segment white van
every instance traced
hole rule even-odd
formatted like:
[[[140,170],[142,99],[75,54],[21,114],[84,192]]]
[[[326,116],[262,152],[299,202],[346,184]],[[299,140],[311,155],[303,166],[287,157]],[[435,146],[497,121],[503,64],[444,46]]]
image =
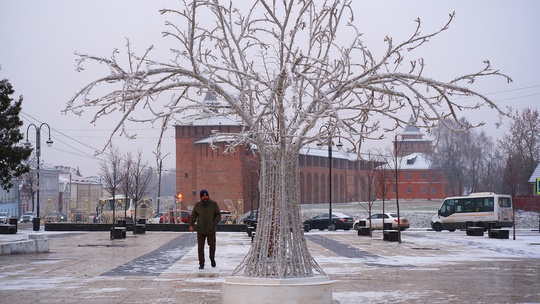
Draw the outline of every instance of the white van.
[[[489,192],[484,192],[480,193],[473,193],[468,196],[462,196],[446,198],[439,209],[438,214],[432,217],[431,222],[431,227],[436,231],[448,230],[453,232],[457,229],[464,229],[468,226],[483,227],[485,231],[491,228],[512,227],[513,223],[512,201],[511,196]]]

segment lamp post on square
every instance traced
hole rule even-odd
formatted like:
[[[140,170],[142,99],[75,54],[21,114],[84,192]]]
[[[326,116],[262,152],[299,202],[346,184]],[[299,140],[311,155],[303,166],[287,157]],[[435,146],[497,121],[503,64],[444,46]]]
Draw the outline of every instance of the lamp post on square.
[[[159,160],[158,165],[158,170],[159,174],[158,185],[157,204],[157,212],[155,213],[159,213],[160,211],[160,205],[161,187],[162,167],[162,163],[163,159],[169,155],[171,153],[168,153],[164,156],[162,157],[154,152],[153,152]]]
[[[36,145],[35,150],[36,148],[37,166],[37,200],[36,217],[33,218],[33,231],[40,231],[40,186],[40,166],[41,144],[41,129],[45,126],[47,127],[49,136],[48,140],[46,142],[49,147],[51,147],[53,143],[50,136],[50,127],[47,123],[43,123],[38,127],[34,124],[30,124],[27,128],[26,141],[26,145],[30,145],[28,138],[28,133],[29,129],[33,126],[36,131]]]
[[[330,124],[325,124],[320,128],[319,133],[323,133],[323,132],[327,134],[323,141],[317,143],[317,147],[320,149],[326,144],[328,147],[329,171],[329,176],[328,180],[329,188],[329,195],[328,193],[329,201],[329,217],[328,230],[331,231],[333,230],[332,219],[333,218],[332,213],[332,147],[334,144],[332,140],[333,133],[331,128],[330,130]],[[340,135],[338,135],[338,142],[336,145],[339,151],[343,146]],[[336,127],[335,129],[340,134],[339,128]]]

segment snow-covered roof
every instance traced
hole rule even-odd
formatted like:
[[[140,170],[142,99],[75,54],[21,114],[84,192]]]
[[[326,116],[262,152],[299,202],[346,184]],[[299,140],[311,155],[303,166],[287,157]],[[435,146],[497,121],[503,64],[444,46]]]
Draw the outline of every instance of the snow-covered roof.
[[[405,128],[403,132],[400,134],[405,135],[424,135],[420,130],[420,129],[415,126],[411,124],[408,124]]]
[[[426,153],[413,153],[406,156],[402,157],[397,161],[399,161],[398,168],[402,170],[423,170],[430,169],[431,165],[431,161],[427,157]],[[381,166],[381,168],[386,169],[391,169],[395,168],[395,162],[391,160],[390,162]]]
[[[61,171],[54,166],[50,164],[45,163],[40,165],[40,170],[47,171],[56,172],[60,173]]]
[[[209,117],[195,120],[194,121],[186,122],[185,125],[200,126],[221,126],[219,125],[228,126],[238,126],[240,125],[236,120],[229,116],[211,116],[213,117]]]
[[[69,183],[69,182],[73,183],[82,184],[99,184],[99,179],[96,179],[98,178],[94,176],[86,177],[82,177],[75,174],[73,174],[63,173],[59,175],[59,182],[65,182]]]
[[[420,130],[418,127],[414,126],[414,117],[411,115],[407,125],[401,135],[424,135]]]
[[[528,182],[531,183],[535,183],[537,178],[540,178],[540,162],[536,167],[531,176]]]
[[[432,140],[425,138],[427,139],[421,138],[403,138],[398,141],[399,142],[409,142],[407,141],[414,142],[431,142]]]
[[[356,161],[358,158],[358,154],[354,153],[351,153],[347,152],[342,149],[338,150],[332,150],[332,158],[341,159],[346,159],[350,161]],[[309,148],[303,148],[300,150],[300,154],[303,155],[315,156],[322,157],[328,157],[328,149],[311,148],[307,147]]]
[[[217,135],[212,137],[208,137],[195,142],[195,144],[207,144],[221,142],[232,142],[236,140],[237,138],[237,136],[236,136],[228,134],[226,135]]]
[[[209,137],[196,141],[195,144],[206,144],[222,142],[231,142],[236,140],[236,136],[232,135],[217,135],[213,137]],[[338,150],[332,150],[332,158],[339,159],[345,159],[350,161],[354,161],[358,160],[358,154],[354,153],[347,152],[342,149]],[[328,149],[311,148],[307,148],[302,148],[300,151],[300,155],[304,155],[313,156],[323,157],[328,158]]]
[[[212,91],[207,91],[201,105],[200,109],[198,110],[202,118],[195,119],[183,121],[181,125],[202,126],[237,126],[241,125],[235,117],[231,115],[228,115],[221,111],[222,110],[230,107],[227,104],[218,100]]]

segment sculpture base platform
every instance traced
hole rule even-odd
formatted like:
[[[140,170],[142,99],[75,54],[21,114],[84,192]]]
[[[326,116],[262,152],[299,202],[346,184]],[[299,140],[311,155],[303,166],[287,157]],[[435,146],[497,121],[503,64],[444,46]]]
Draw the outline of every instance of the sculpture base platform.
[[[269,304],[290,304],[311,303],[330,304],[332,301],[332,286],[333,282],[326,276],[303,278],[280,279],[236,276],[230,276],[222,284],[222,304],[248,303]]]

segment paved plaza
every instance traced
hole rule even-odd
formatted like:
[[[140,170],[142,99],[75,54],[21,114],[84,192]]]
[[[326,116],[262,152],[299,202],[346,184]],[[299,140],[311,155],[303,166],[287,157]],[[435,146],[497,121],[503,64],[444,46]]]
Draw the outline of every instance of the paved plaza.
[[[333,281],[333,303],[540,303],[540,235],[538,231],[517,230],[515,239],[492,239],[485,236],[469,236],[463,231],[437,233],[426,229],[411,229],[402,233],[402,243],[383,241],[381,231],[375,231],[372,237],[358,236],[356,231],[313,231],[305,233],[311,253],[315,259]],[[134,236],[130,231],[125,239],[111,240],[107,232],[40,232],[46,234],[49,244],[49,253],[0,255],[0,303],[101,303],[221,303],[221,283],[231,274],[250,248],[251,240],[246,233],[218,232],[217,267],[213,268],[208,264],[203,271],[198,269],[195,234],[174,232],[150,232]],[[0,235],[0,242],[7,242],[19,238],[25,238],[33,231],[20,231],[15,235]],[[246,299],[239,293],[238,303],[257,303],[257,299]]]

